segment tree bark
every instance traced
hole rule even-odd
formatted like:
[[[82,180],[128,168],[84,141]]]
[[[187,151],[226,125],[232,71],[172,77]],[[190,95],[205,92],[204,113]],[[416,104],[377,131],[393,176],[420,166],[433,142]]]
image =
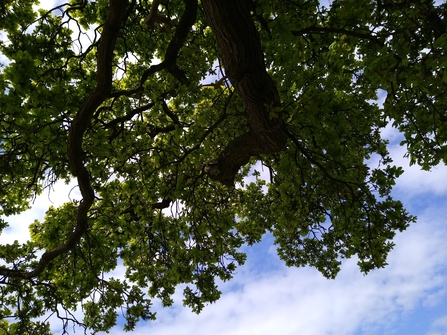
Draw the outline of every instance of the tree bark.
[[[228,145],[215,162],[211,163],[205,168],[205,172],[212,178],[231,186],[240,167],[248,162],[251,156],[259,154],[268,154],[280,151],[285,147],[287,140],[285,126],[281,118],[281,107],[279,95],[275,84],[267,72],[259,35],[250,14],[250,0],[201,0],[205,16],[216,37],[219,47],[226,74],[236,91],[244,101],[251,131],[237,138]]]

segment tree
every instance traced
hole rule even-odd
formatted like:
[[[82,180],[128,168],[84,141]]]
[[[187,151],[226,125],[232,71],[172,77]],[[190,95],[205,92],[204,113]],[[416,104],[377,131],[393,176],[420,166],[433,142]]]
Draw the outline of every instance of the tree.
[[[17,242],[0,246],[1,330],[7,334],[49,334],[49,325],[38,319],[48,311],[56,313],[66,328],[71,321],[94,331],[109,330],[116,322],[118,312],[123,311],[126,329],[131,331],[139,320],[155,318],[150,301],[159,298],[166,307],[173,303],[171,296],[178,284],[185,284],[183,303],[197,312],[220,296],[215,280],[228,280],[245,258],[239,247],[257,243],[267,231],[273,234],[279,255],[289,266],[314,266],[330,279],[336,276],[342,259],[356,256],[362,272],[385,266],[395,232],[404,230],[414,219],[389,193],[402,170],[392,165],[381,130],[390,123],[404,134],[409,158],[426,170],[447,159],[446,99],[446,4],[437,5],[427,0],[335,0],[324,6],[316,0],[186,0],[152,1],[126,0],[72,1],[48,11],[35,9],[33,0],[5,1],[0,7],[1,54],[8,59],[1,68],[0,93],[0,198],[1,228],[6,229],[8,217],[28,209],[33,198],[60,180],[76,180],[83,199],[47,211],[44,220],[30,223],[31,240],[22,245]],[[120,264],[126,268],[125,279],[107,275]],[[71,312],[82,307],[86,317],[77,321]],[[379,91],[387,96],[382,106],[377,103]],[[379,158],[379,167],[368,166],[371,158]],[[269,174],[262,179],[257,163]]]

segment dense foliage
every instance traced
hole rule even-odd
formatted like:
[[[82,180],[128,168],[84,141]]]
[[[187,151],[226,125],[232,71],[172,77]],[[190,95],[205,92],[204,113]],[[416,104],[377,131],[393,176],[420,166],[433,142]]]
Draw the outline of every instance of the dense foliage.
[[[1,53],[4,61],[0,70],[0,229],[6,229],[8,217],[26,211],[32,199],[59,180],[76,180],[83,200],[48,208],[44,220],[30,223],[31,240],[24,244],[16,242],[0,246],[0,334],[49,334],[49,327],[41,316],[54,312],[67,327],[72,321],[94,331],[111,329],[121,311],[126,319],[125,329],[132,330],[140,319],[152,319],[151,301],[158,298],[167,306],[176,287],[184,283],[184,304],[197,312],[220,296],[215,280],[228,280],[245,258],[239,247],[258,242],[266,232],[273,233],[280,257],[290,266],[314,266],[330,279],[336,275],[343,258],[357,257],[361,272],[385,266],[395,232],[403,230],[415,219],[389,194],[402,169],[393,166],[380,130],[391,122],[404,134],[410,160],[426,169],[447,160],[447,105],[446,5],[427,0],[334,0],[325,5],[317,0],[181,0],[157,1],[123,0],[72,0],[51,10],[38,9],[36,0],[5,0],[0,7]],[[125,267],[125,278],[112,278],[109,273],[119,265]],[[83,308],[84,320],[75,320],[71,312]],[[378,93],[387,95],[383,105],[377,104]],[[381,165],[371,167],[366,163],[374,157]]]

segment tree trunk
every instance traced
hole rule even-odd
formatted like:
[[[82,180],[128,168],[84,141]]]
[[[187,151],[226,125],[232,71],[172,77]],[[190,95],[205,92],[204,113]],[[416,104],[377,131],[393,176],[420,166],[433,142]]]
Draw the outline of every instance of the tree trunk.
[[[248,162],[251,156],[258,154],[267,154],[281,151],[285,146],[287,138],[284,124],[281,119],[279,95],[275,84],[266,71],[265,63],[259,35],[250,14],[250,0],[202,0],[202,4],[207,21],[216,36],[226,74],[236,91],[245,102],[251,131],[237,138],[231,142],[214,163],[210,164],[204,171],[212,178],[226,184],[231,185],[240,167]],[[271,117],[273,113],[276,117]]]

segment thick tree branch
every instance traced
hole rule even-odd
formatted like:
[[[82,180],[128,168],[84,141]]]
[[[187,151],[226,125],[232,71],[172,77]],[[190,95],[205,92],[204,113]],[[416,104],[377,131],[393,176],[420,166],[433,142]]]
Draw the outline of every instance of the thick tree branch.
[[[143,90],[143,86],[147,79],[154,74],[163,70],[167,70],[172,75],[182,84],[189,85],[189,81],[182,70],[175,64],[180,50],[183,46],[190,30],[196,20],[198,4],[197,0],[185,0],[185,9],[177,26],[174,35],[167,48],[164,60],[160,63],[149,67],[142,75],[139,85],[132,89],[112,92],[111,97],[115,97],[123,95],[130,96]]]
[[[233,1],[221,0],[202,0],[205,17],[217,38],[226,74],[237,92],[245,102],[251,131],[235,139],[222,153],[215,162],[206,167],[204,171],[212,178],[228,185],[233,184],[235,176],[240,167],[248,162],[251,156],[258,154],[267,154],[280,151],[285,147],[287,136],[284,125],[281,119],[281,111],[279,95],[275,84],[266,71],[264,57],[259,36],[250,13],[250,0]]]
[[[120,28],[126,16],[128,0],[111,0],[108,15],[104,24],[97,54],[97,75],[98,79],[96,87],[83,103],[72,123],[69,131],[68,146],[67,150],[70,168],[73,175],[77,177],[79,187],[83,198],[78,208],[76,220],[77,224],[73,232],[64,244],[44,253],[35,269],[28,272],[4,267],[0,267],[0,275],[8,277],[29,278],[38,276],[53,259],[73,248],[79,241],[81,237],[88,229],[87,214],[94,200],[94,192],[90,184],[90,177],[82,158],[84,154],[82,146],[83,137],[97,108],[108,98],[123,95],[130,95],[141,90],[142,85],[149,76],[161,70],[165,69],[180,81],[185,84],[189,83],[181,70],[175,64],[180,49],[183,45],[190,29],[196,20],[197,8],[197,0],[186,0],[184,12],[166,52],[165,60],[160,64],[150,67],[142,77],[141,84],[133,90],[111,93],[112,83],[112,68],[113,52]]]
[[[126,14],[127,0],[111,0],[108,15],[103,27],[103,31],[98,49],[97,58],[97,75],[98,79],[96,87],[83,103],[73,121],[69,130],[68,147],[67,151],[71,171],[73,175],[77,177],[78,183],[83,199],[78,207],[76,220],[77,224],[74,230],[65,243],[55,248],[44,253],[35,269],[29,272],[0,268],[0,275],[12,277],[31,278],[39,275],[44,269],[48,263],[58,256],[73,248],[79,241],[82,235],[86,232],[88,227],[87,220],[87,214],[94,200],[94,192],[90,184],[90,178],[89,173],[84,165],[82,144],[84,134],[89,125],[94,112],[109,95],[112,87],[112,68],[113,52],[118,34]]]

